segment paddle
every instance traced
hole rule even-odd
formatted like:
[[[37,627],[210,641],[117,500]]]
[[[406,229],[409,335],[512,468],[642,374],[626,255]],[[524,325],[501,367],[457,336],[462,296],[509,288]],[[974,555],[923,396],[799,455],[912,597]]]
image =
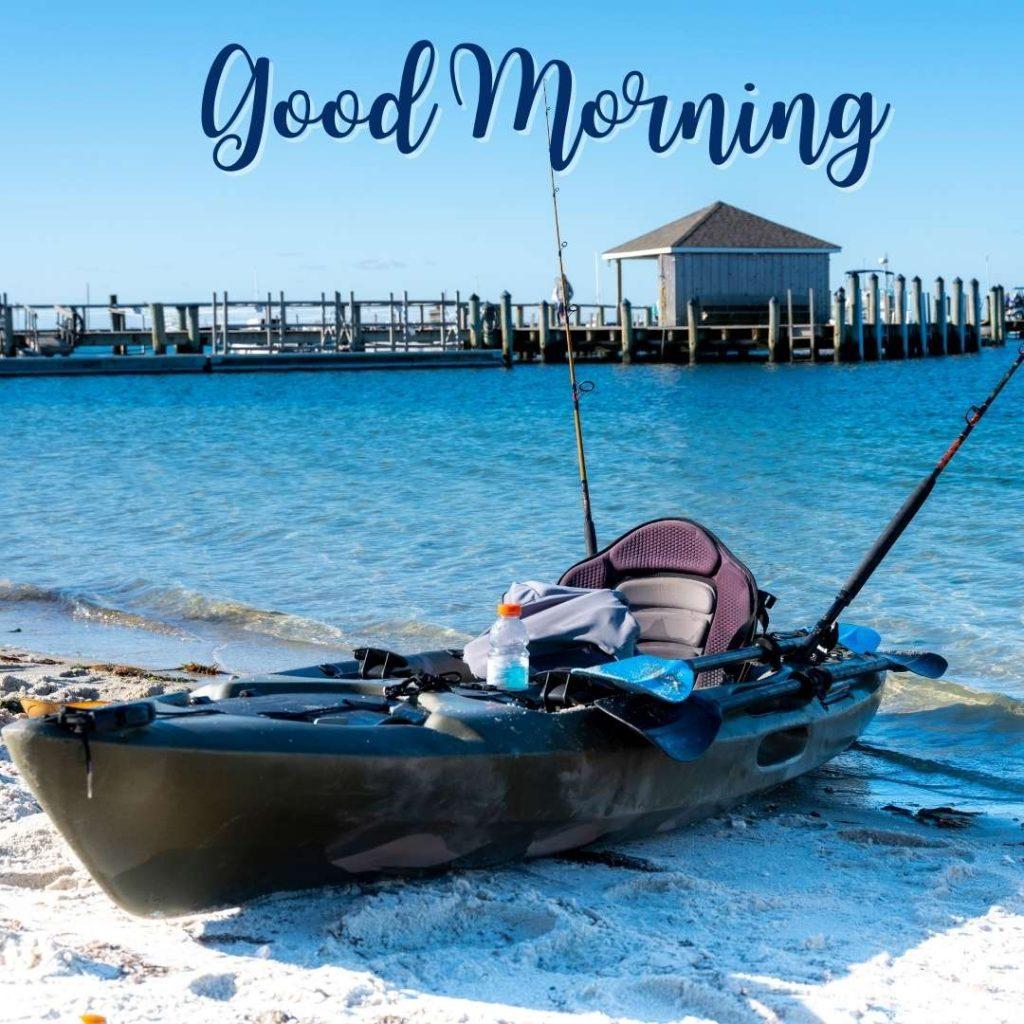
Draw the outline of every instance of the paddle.
[[[667,659],[641,655],[597,666],[575,670],[575,675],[588,677],[629,693],[643,694],[668,703],[681,703],[689,698],[699,673],[729,668],[750,661],[764,658],[768,650],[778,655],[801,649],[806,641],[806,634],[802,632],[789,637],[775,640],[772,648],[756,645],[690,659]],[[838,628],[838,643],[857,654],[874,653],[880,642],[880,634],[868,627],[840,624]]]
[[[715,740],[727,715],[750,710],[790,697],[818,698],[824,702],[840,697],[841,689],[835,685],[877,671],[908,671],[929,678],[940,678],[947,666],[945,658],[929,652],[905,652],[895,651],[851,658],[840,662],[803,669],[785,668],[765,679],[735,688],[724,696],[716,698],[712,689],[691,695],[684,701],[675,703],[653,700],[644,693],[621,693],[598,699],[592,706],[643,737],[676,761],[689,762],[701,756]]]

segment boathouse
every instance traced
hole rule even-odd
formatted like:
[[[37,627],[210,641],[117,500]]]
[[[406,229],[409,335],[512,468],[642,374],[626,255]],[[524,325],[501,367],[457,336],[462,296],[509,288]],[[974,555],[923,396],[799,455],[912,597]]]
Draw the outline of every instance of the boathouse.
[[[705,323],[762,317],[772,296],[785,303],[788,297],[799,311],[808,312],[813,298],[815,317],[819,323],[828,319],[830,296],[829,257],[841,248],[829,242],[719,201],[602,253],[605,260],[616,263],[619,303],[622,298],[622,261],[629,259],[657,260],[659,324],[669,326],[686,324],[688,300],[698,299]]]

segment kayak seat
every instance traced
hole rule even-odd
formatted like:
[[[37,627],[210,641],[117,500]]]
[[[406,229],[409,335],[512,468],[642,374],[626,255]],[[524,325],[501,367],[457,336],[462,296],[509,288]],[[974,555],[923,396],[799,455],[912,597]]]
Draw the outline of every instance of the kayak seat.
[[[558,582],[567,586],[616,589],[624,596],[640,626],[637,652],[667,658],[687,658],[724,651],[749,642],[755,630],[758,604],[757,587],[752,573],[716,536],[699,524],[685,519],[667,518],[645,523],[620,536],[603,550],[571,567]],[[700,674],[699,685],[708,686],[721,682],[722,672]]]

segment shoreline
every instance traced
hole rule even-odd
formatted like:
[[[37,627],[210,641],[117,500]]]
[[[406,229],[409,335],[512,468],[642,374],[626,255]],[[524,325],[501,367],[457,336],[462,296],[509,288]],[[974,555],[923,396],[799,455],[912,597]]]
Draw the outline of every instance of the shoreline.
[[[121,1024],[188,1015],[191,1020],[313,1024],[339,1020],[385,1024],[472,1021],[517,1024],[695,1021],[900,1021],[1011,1020],[1024,999],[1024,830],[1013,820],[983,814],[963,829],[942,829],[883,810],[846,761],[863,755],[850,751],[819,771],[747,802],[726,814],[664,836],[486,871],[456,872],[428,879],[357,882],[324,890],[276,895],[238,908],[162,921],[131,918],[113,905],[77,862],[26,789],[2,744],[0,732],[0,967],[0,1000],[13,1021],[34,1021],[96,1011]],[[0,656],[1,727],[15,717],[9,706],[16,692],[130,698],[198,683],[201,677],[53,658],[6,646]]]

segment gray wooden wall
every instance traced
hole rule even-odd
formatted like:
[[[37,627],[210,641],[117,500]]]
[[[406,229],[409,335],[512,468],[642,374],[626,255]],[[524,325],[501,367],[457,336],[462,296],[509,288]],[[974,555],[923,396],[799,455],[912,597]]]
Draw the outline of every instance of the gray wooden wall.
[[[830,299],[829,253],[776,253],[752,254],[744,253],[675,253],[658,256],[659,288],[659,311],[664,323],[679,325],[686,324],[686,303],[691,298],[698,298],[703,306],[755,305],[766,304],[773,295],[785,304],[787,288],[792,290],[795,305],[806,305],[809,288],[813,288],[815,295],[815,318],[818,323],[828,320]]]

